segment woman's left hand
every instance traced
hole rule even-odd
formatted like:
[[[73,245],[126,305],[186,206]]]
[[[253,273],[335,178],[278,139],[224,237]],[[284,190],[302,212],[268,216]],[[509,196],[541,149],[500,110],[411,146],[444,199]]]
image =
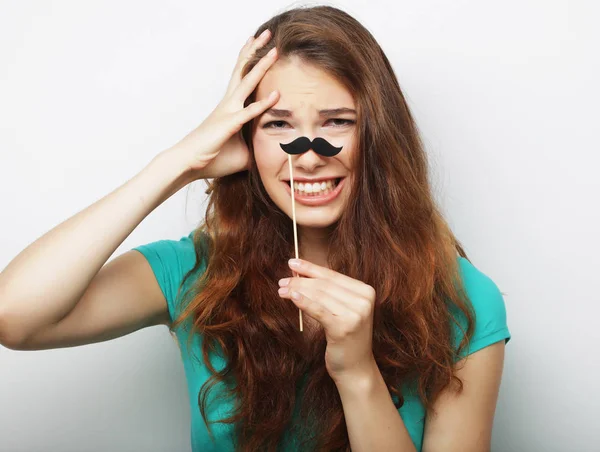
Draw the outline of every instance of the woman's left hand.
[[[376,294],[374,288],[362,282],[330,269],[299,259],[300,264],[297,268],[291,265],[292,259],[289,267],[300,275],[296,277],[285,278],[279,281],[279,295],[284,298],[289,298],[304,312],[319,322],[324,328],[327,344],[325,359],[327,371],[334,381],[368,375],[375,363],[372,348],[373,317]],[[282,293],[282,289],[287,289],[287,293]],[[293,297],[296,292],[298,298]]]

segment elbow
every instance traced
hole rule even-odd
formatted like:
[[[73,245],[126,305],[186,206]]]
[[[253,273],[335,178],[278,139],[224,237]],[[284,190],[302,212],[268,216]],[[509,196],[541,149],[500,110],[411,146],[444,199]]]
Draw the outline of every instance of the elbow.
[[[22,350],[23,345],[25,341],[24,335],[15,330],[14,326],[14,322],[11,322],[9,315],[3,311],[0,305],[0,345],[13,350]]]

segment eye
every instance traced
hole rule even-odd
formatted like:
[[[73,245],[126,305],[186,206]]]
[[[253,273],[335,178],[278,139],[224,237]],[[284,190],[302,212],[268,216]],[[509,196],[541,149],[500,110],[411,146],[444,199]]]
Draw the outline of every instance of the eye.
[[[336,127],[344,127],[348,125],[354,124],[356,122],[353,120],[344,119],[338,118],[334,118],[329,120],[326,122],[335,121],[340,121],[343,123],[333,126]],[[262,128],[267,129],[269,128],[274,129],[281,129],[284,127],[276,127],[273,125],[289,124],[285,121],[270,121],[272,122],[265,123],[262,127]]]
[[[261,127],[265,129],[270,128],[278,129],[283,127],[274,127],[275,124],[283,124],[281,123],[288,124],[284,121],[273,121],[266,123]]]
[[[331,121],[342,121],[342,124],[339,124],[339,126],[343,126],[353,124],[356,122],[352,120],[351,120],[335,118],[336,119],[331,119]]]

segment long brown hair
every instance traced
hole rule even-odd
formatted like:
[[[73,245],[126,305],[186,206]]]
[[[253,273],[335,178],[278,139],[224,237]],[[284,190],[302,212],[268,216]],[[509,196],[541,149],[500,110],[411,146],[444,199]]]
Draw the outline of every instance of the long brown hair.
[[[268,27],[273,38],[245,65],[244,76],[272,46],[277,46],[280,60],[292,55],[333,75],[353,94],[357,107],[357,148],[350,195],[344,211],[331,231],[328,261],[330,268],[373,286],[377,295],[374,317],[373,348],[375,359],[398,408],[404,403],[400,386],[412,381],[426,409],[430,409],[437,396],[447,386],[462,390],[462,383],[455,375],[457,357],[472,336],[474,315],[460,278],[457,255],[467,257],[435,203],[430,187],[426,155],[415,124],[388,58],[369,31],[347,13],[330,6],[312,6],[285,11],[258,27],[255,37]],[[292,220],[271,201],[261,181],[252,152],[252,122],[241,128],[252,157],[249,171],[213,179],[207,191],[209,197],[205,220],[195,233],[197,264],[186,276],[191,276],[205,258],[207,269],[193,284],[185,308],[170,329],[175,330],[185,319],[193,319],[191,334],[202,334],[202,358],[213,374],[199,392],[199,408],[206,423],[206,393],[221,381],[237,402],[235,414],[218,422],[235,423],[238,451],[275,451],[285,432],[312,443],[311,450],[349,450],[349,443],[339,392],[326,370],[324,360],[326,341],[322,330],[314,341],[307,341],[299,330],[297,307],[278,296],[278,278],[292,276],[286,261],[294,255]],[[457,351],[453,343],[453,325],[459,325],[455,312],[461,314],[464,336]],[[208,359],[212,352],[223,355],[228,365],[218,373]],[[255,92],[246,103],[254,101]]]

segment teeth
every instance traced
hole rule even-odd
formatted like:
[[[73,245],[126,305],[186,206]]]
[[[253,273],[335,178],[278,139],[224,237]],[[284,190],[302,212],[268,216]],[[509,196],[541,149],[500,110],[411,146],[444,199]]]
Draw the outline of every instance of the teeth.
[[[337,185],[334,179],[330,179],[330,180],[312,183],[294,182],[294,188],[296,193],[302,195],[311,195],[315,196],[322,195],[326,194],[333,190]]]

